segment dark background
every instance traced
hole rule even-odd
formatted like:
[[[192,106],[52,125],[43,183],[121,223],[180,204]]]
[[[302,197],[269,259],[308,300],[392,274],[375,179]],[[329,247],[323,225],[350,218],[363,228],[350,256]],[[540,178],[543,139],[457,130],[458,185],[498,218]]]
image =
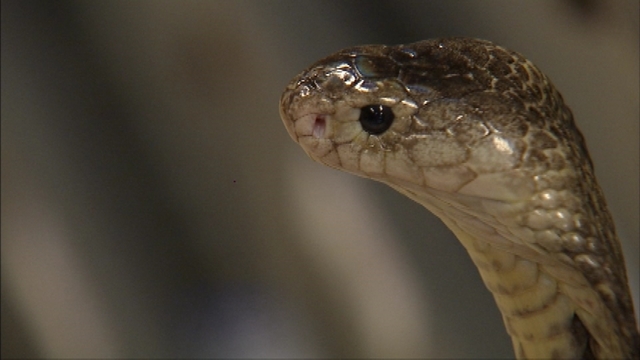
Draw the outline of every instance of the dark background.
[[[1,76],[2,158],[2,309],[2,357],[398,357],[479,358],[512,357],[511,345],[493,301],[459,243],[434,216],[386,187],[316,165],[290,140],[279,119],[278,99],[287,81],[310,63],[343,47],[371,43],[405,43],[442,36],[468,36],[488,39],[523,53],[546,72],[563,93],[585,135],[625,251],[635,303],[638,309],[639,169],[638,1],[446,1],[226,1],[2,2]]]

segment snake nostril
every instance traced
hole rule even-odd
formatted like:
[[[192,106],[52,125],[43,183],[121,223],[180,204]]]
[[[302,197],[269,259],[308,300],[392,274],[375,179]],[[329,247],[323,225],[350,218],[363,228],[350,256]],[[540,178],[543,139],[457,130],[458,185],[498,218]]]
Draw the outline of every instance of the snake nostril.
[[[323,138],[324,136],[326,125],[325,116],[323,115],[317,115],[314,122],[312,134],[314,138]]]

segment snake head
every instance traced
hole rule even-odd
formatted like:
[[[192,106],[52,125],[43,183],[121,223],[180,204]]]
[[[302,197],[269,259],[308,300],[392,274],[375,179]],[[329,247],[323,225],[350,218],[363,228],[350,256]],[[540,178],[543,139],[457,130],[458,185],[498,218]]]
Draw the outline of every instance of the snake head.
[[[289,134],[311,158],[331,167],[405,188],[427,188],[503,200],[517,200],[532,193],[532,171],[564,166],[560,157],[542,153],[544,149],[528,146],[529,141],[541,144],[543,148],[555,148],[559,143],[545,131],[530,131],[532,123],[541,123],[544,117],[564,106],[555,97],[548,96],[553,86],[531,63],[519,55],[482,40],[453,38],[431,40],[400,46],[369,45],[345,49],[315,63],[292,80],[281,97],[280,113]],[[494,186],[496,181],[506,183],[501,187]]]

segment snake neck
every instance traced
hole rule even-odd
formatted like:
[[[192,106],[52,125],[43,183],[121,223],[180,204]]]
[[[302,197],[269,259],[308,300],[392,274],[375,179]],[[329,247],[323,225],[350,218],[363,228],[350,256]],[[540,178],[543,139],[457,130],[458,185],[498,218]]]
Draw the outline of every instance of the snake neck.
[[[474,211],[481,199],[467,198],[461,205],[459,196],[453,198],[444,193],[428,192],[414,193],[403,188],[392,186],[436,214],[452,231],[464,246],[477,267],[485,285],[493,295],[513,344],[518,359],[551,358],[634,358],[634,350],[620,340],[616,334],[606,330],[619,327],[603,300],[579,270],[569,264],[551,257],[542,249],[536,250],[533,239],[528,239],[533,235],[522,232],[521,227],[510,226],[487,215],[486,209]]]

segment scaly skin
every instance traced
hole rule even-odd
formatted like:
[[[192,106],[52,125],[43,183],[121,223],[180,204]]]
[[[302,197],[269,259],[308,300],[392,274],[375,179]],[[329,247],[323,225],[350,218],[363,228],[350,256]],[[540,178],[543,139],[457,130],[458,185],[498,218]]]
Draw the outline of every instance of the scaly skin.
[[[443,220],[466,248],[501,311],[518,358],[638,359],[640,342],[619,242],[601,190],[596,181],[584,140],[561,96],[546,76],[521,55],[486,41],[461,38],[431,40],[400,46],[371,45],[346,49],[319,61],[293,79],[282,95],[280,107],[281,116],[290,135],[315,160],[331,167],[383,182],[423,205]],[[369,131],[360,120],[361,109],[369,105],[385,105],[393,111],[393,121],[388,129],[380,133]]]

